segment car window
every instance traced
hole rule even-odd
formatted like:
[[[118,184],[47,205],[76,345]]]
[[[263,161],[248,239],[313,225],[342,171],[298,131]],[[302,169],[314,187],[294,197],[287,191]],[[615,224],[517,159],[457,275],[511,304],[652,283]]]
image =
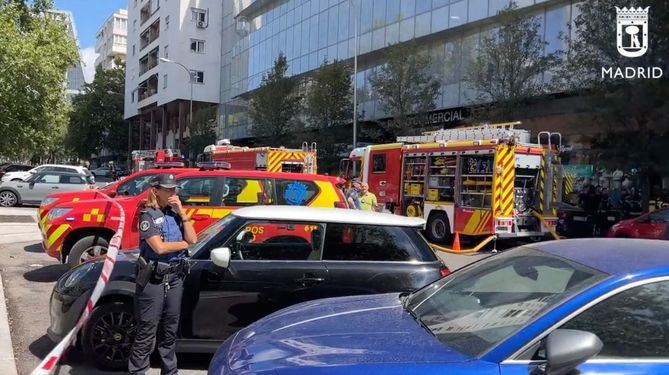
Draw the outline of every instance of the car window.
[[[649,215],[649,219],[652,221],[657,222],[669,222],[669,210],[659,210],[661,211],[654,212]]]
[[[478,357],[513,334],[543,312],[609,275],[572,261],[526,247],[521,247],[483,260],[472,266],[456,272],[425,287],[407,298],[404,306],[439,339],[454,349],[472,357]]]
[[[215,201],[214,194],[215,186],[217,181],[216,177],[198,177],[194,178],[186,178],[179,181],[180,189],[178,195],[183,204],[187,206],[209,206],[218,205]]]
[[[298,181],[294,180],[276,179],[276,185],[277,205],[296,205],[303,206],[307,205],[312,201],[319,191],[318,185],[311,181]]]
[[[145,174],[143,175],[137,176],[126,181],[125,181],[118,186],[117,191],[118,195],[123,195],[134,196],[138,195],[144,191],[149,188],[150,180],[155,174]]]
[[[53,184],[55,183],[59,183],[60,179],[60,175],[49,174],[45,174],[43,175],[37,179],[36,183],[49,183]]]
[[[38,167],[37,167],[31,170],[35,173],[47,170],[46,168],[48,167],[44,166],[40,166]]]
[[[321,247],[324,230],[323,224],[303,222],[282,222],[254,221],[242,226],[236,234],[232,236],[228,245],[232,253],[232,259],[241,260],[321,260]]]
[[[272,184],[270,180],[265,179],[239,178],[226,177],[223,194],[226,194],[223,199],[223,205],[228,206],[249,206],[261,204],[274,204]]]
[[[84,184],[84,182],[82,178],[78,176],[73,176],[61,175],[60,178],[60,183],[67,184]]]
[[[342,224],[332,223],[327,225],[325,239],[323,260],[352,261],[405,261],[416,260],[416,247],[405,231],[406,228],[386,226]]]
[[[605,345],[597,357],[601,358],[669,358],[669,298],[669,281],[663,281],[639,286],[617,294],[597,304],[566,323],[561,328],[587,331],[596,334]]]

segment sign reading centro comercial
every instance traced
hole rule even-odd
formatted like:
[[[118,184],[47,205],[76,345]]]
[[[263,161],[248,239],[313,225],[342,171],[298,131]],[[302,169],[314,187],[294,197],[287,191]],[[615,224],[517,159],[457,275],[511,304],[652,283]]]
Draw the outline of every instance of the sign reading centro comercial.
[[[464,108],[454,108],[430,112],[426,117],[418,117],[414,116],[409,118],[409,126],[415,126],[419,125],[426,126],[444,124],[452,125],[466,119],[469,115],[469,109],[462,107]],[[384,125],[394,122],[394,118],[380,119],[379,122]]]

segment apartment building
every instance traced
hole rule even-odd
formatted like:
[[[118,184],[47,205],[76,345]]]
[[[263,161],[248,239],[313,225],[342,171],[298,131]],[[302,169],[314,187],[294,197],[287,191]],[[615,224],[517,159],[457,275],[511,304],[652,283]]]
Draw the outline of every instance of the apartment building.
[[[98,55],[95,61],[95,67],[101,66],[104,69],[111,69],[116,67],[116,61],[125,62],[127,49],[127,33],[128,15],[126,9],[119,9],[110,16],[104,23],[97,32],[96,39],[95,51]]]
[[[125,118],[131,122],[131,126],[139,127],[139,144],[132,144],[135,149],[175,148],[183,150],[183,140],[187,137],[191,114],[203,108],[218,105],[220,94],[222,7],[221,0],[130,0],[128,6],[128,32],[125,96]]]

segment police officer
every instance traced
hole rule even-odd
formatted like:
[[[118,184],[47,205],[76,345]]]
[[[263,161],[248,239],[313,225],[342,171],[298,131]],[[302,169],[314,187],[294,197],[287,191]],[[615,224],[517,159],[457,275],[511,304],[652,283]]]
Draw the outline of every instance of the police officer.
[[[151,186],[145,210],[141,211],[139,223],[140,235],[140,258],[138,262],[137,281],[135,297],[135,308],[137,320],[136,335],[129,360],[129,373],[134,374],[145,374],[149,367],[149,358],[156,344],[161,360],[161,374],[177,374],[177,363],[175,355],[176,337],[179,320],[183,288],[183,280],[187,272],[186,258],[188,245],[196,242],[196,235],[192,225],[183,210],[180,200],[176,194],[177,185],[173,174],[160,174],[151,179]]]

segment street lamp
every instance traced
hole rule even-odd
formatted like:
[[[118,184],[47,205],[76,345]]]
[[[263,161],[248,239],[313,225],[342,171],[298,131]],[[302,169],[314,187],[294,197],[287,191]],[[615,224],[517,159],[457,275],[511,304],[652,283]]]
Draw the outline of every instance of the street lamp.
[[[180,63],[163,57],[162,56],[159,60],[166,63],[173,63],[178,65],[184,69],[187,73],[189,77],[190,83],[190,99],[189,120],[189,128],[192,128],[193,106],[193,74],[187,67]],[[181,136],[179,139],[179,143],[181,143]]]
[[[353,118],[353,148],[355,148],[357,143],[357,66],[358,44],[358,12],[357,8],[353,4],[353,0],[349,0],[349,4],[354,10],[354,42],[355,46],[354,59],[354,79]]]

